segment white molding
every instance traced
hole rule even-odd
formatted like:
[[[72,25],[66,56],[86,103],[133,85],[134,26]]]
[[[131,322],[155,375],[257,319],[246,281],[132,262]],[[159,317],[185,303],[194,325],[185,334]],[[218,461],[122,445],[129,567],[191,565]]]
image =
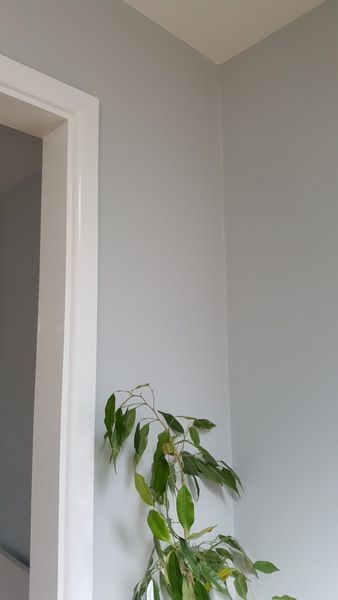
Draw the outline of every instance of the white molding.
[[[44,552],[57,555],[57,587],[48,594],[49,600],[92,600],[93,534],[94,438],[96,379],[97,276],[98,214],[98,126],[99,104],[96,98],[0,55],[0,92],[40,110],[44,119],[47,113],[67,121],[68,172],[67,181],[64,318],[63,330],[62,377],[62,391],[59,395],[60,410],[59,479],[56,486],[59,491],[58,506],[58,533],[57,548],[45,548]],[[33,118],[26,127],[32,134],[41,135],[41,122],[36,130]],[[30,576],[43,578],[44,572],[38,573],[36,566],[32,563]],[[40,501],[34,495],[34,475],[33,471],[33,502]],[[42,600],[37,593],[29,600]],[[15,119],[12,123],[5,123],[15,127]],[[50,123],[45,132],[50,131]],[[34,444],[38,443],[34,435]]]

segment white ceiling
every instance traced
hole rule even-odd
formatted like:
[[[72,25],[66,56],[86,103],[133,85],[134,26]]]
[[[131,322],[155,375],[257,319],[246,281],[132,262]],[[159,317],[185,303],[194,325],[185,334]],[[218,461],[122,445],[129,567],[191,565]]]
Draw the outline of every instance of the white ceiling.
[[[185,42],[216,63],[220,64],[253,45],[318,5],[322,4],[326,0],[123,0],[128,4],[153,21],[177,37]]]

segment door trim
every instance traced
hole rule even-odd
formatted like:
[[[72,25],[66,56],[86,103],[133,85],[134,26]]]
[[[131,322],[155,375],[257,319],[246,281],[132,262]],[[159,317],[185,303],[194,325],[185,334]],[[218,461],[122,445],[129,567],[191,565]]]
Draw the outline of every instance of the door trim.
[[[65,284],[64,303],[64,321],[59,325],[62,329],[62,384],[58,396],[60,415],[59,443],[55,450],[59,464],[56,484],[58,492],[57,513],[57,539],[53,539],[54,548],[43,547],[41,543],[36,547],[32,547],[31,580],[45,577],[38,567],[42,553],[49,553],[57,563],[57,581],[44,597],[31,586],[30,600],[92,600],[93,574],[94,435],[96,380],[98,208],[98,146],[99,104],[98,99],[8,58],[0,55],[0,93],[13,100],[15,110],[3,112],[5,124],[43,138],[44,146],[49,143],[51,131],[61,123],[67,122],[67,165],[64,277]],[[35,473],[33,459],[32,528],[38,527],[38,519],[33,515],[39,515],[48,501],[48,494],[40,490],[34,494]],[[42,415],[35,414],[33,452],[43,452],[44,446],[37,434],[36,422]],[[36,370],[37,381],[43,375]]]

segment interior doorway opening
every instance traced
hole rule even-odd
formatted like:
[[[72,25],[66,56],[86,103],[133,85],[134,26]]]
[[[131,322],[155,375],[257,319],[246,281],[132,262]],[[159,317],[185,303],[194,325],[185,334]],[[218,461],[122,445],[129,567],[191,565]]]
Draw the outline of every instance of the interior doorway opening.
[[[0,551],[29,569],[30,557],[30,531],[33,430],[39,281],[42,161],[42,140],[37,137],[0,125]]]
[[[0,128],[13,128],[18,135],[27,134],[34,137],[42,149],[39,281],[36,336],[36,353],[32,465],[30,537],[29,551],[18,552],[9,543],[0,554],[0,597],[10,600],[72,600],[76,597],[86,600],[92,600],[94,430],[96,375],[97,245],[98,123],[98,101],[93,97],[0,55]],[[16,435],[11,430],[8,437]]]

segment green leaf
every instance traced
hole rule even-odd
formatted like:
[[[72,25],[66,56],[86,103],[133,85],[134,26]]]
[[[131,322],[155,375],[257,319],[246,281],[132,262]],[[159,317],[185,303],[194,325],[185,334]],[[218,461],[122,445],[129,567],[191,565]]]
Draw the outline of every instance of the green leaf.
[[[119,452],[119,447],[117,441],[116,431],[114,430],[112,434],[111,443],[111,453],[110,462],[113,462],[115,472],[116,474],[116,463]]]
[[[177,478],[174,465],[170,463],[169,468],[168,485],[172,493],[175,494],[176,492],[176,484]]]
[[[196,418],[197,417],[182,415],[178,415],[179,418],[182,418],[188,420],[195,420]]]
[[[172,600],[182,600],[182,592],[183,578],[178,559],[175,552],[171,552],[169,556],[167,570],[172,593]]]
[[[205,588],[203,584],[198,581],[196,581],[195,584],[195,599],[198,600],[210,600],[210,596],[208,592]]]
[[[104,422],[106,429],[107,436],[111,442],[111,440],[113,427],[115,419],[115,407],[116,401],[115,394],[112,394],[108,399],[108,400],[105,407],[105,417]]]
[[[115,427],[117,443],[119,448],[121,447],[124,439],[125,431],[125,420],[123,412],[121,407],[116,411],[115,418]]]
[[[217,571],[223,566],[223,561],[215,550],[210,549],[206,550],[202,553],[203,558],[211,568]]]
[[[215,571],[209,567],[206,563],[202,562],[200,566],[201,570],[203,576],[209,584],[213,586],[216,590],[222,593],[225,593],[225,587]]]
[[[199,445],[199,450],[200,452],[203,456],[207,463],[210,463],[210,465],[218,467],[218,464],[216,460],[204,447],[200,446]]]
[[[274,564],[268,561],[257,561],[253,564],[253,568],[263,573],[267,574],[271,574],[279,570]]]
[[[244,489],[240,479],[236,472],[226,463],[224,461],[220,461],[233,475],[235,479],[243,491],[244,491]]]
[[[221,472],[222,483],[226,486],[233,491],[235,491],[239,496],[239,493],[235,477],[234,476],[231,471],[225,468],[222,468]]]
[[[199,447],[200,443],[200,437],[198,431],[195,427],[191,427],[189,428],[189,432],[192,442],[196,445],[194,446]]]
[[[154,510],[150,510],[148,514],[147,521],[150,528],[154,536],[158,539],[166,542],[170,542],[170,532],[167,524],[162,515],[158,512]]]
[[[163,551],[161,545],[160,541],[156,538],[154,536],[154,546],[158,557],[163,567],[164,566],[165,568],[165,556]]]
[[[209,430],[215,427],[216,427],[216,425],[210,421],[206,419],[195,419],[193,422],[193,426],[200,430]]]
[[[247,593],[248,589],[246,580],[243,574],[241,573],[236,573],[234,580],[235,589],[240,597],[245,600],[247,597]]]
[[[195,475],[192,475],[192,477],[194,481],[195,486],[196,488],[197,500],[199,500],[200,494],[200,488],[199,486]]]
[[[221,473],[214,467],[213,466],[202,461],[201,459],[195,458],[195,463],[200,474],[205,478],[218,484],[219,485],[223,485]]]
[[[156,449],[154,455],[154,463],[158,458],[163,458],[164,452],[164,446],[166,446],[170,441],[170,435],[168,431],[164,431],[158,434],[158,439]]]
[[[145,481],[144,477],[136,472],[135,471],[134,478],[135,486],[141,498],[145,503],[146,504],[152,506],[154,502],[152,494],[150,489]]]
[[[160,496],[165,492],[168,480],[169,474],[169,465],[163,454],[153,462],[152,473],[151,486],[154,491]]]
[[[231,536],[229,536],[219,535],[219,539],[224,543],[228,545],[236,550],[240,551],[238,552],[243,552],[243,550],[241,546],[237,540]]]
[[[177,495],[176,507],[179,520],[185,532],[188,533],[190,529],[194,522],[194,505],[191,494],[186,485],[183,485],[179,491]]]
[[[199,531],[192,534],[190,534],[189,538],[192,539],[197,539],[208,533],[212,532],[215,529],[216,525],[215,526],[211,526],[203,529]]]
[[[135,457],[135,461],[137,465],[139,462],[147,446],[148,441],[149,429],[149,423],[145,424],[141,429],[139,422],[135,431],[134,439]]]
[[[159,576],[160,581],[160,585],[163,599],[164,598],[171,597],[171,591],[170,586],[161,570]]]
[[[152,579],[153,591],[154,600],[161,600],[160,598],[160,594],[159,587],[157,583],[154,579]]]
[[[287,595],[282,595],[284,596],[274,596],[272,600],[297,600],[293,597],[291,597]]]
[[[184,430],[182,426],[173,415],[160,411],[159,412],[164,418],[168,426],[174,431],[178,433],[183,434]]]
[[[149,383],[145,383],[147,384],[140,384],[135,387],[134,387],[132,391],[135,391],[140,389],[149,387]]]
[[[194,588],[193,587],[186,577],[183,578],[182,591],[182,600],[195,600]]]
[[[132,409],[127,409],[127,410],[125,414],[125,439],[129,436],[133,428],[135,423],[136,413],[136,409],[134,408]]]
[[[200,474],[196,464],[196,459],[193,455],[188,452],[183,451],[182,454],[183,466],[183,470],[185,474],[199,476]]]
[[[233,557],[229,551],[223,548],[216,548],[216,553],[224,559],[233,561]]]
[[[180,548],[183,559],[188,568],[196,579],[199,578],[199,569],[195,554],[194,553],[187,543],[186,540],[180,537],[179,540],[180,544]]]

